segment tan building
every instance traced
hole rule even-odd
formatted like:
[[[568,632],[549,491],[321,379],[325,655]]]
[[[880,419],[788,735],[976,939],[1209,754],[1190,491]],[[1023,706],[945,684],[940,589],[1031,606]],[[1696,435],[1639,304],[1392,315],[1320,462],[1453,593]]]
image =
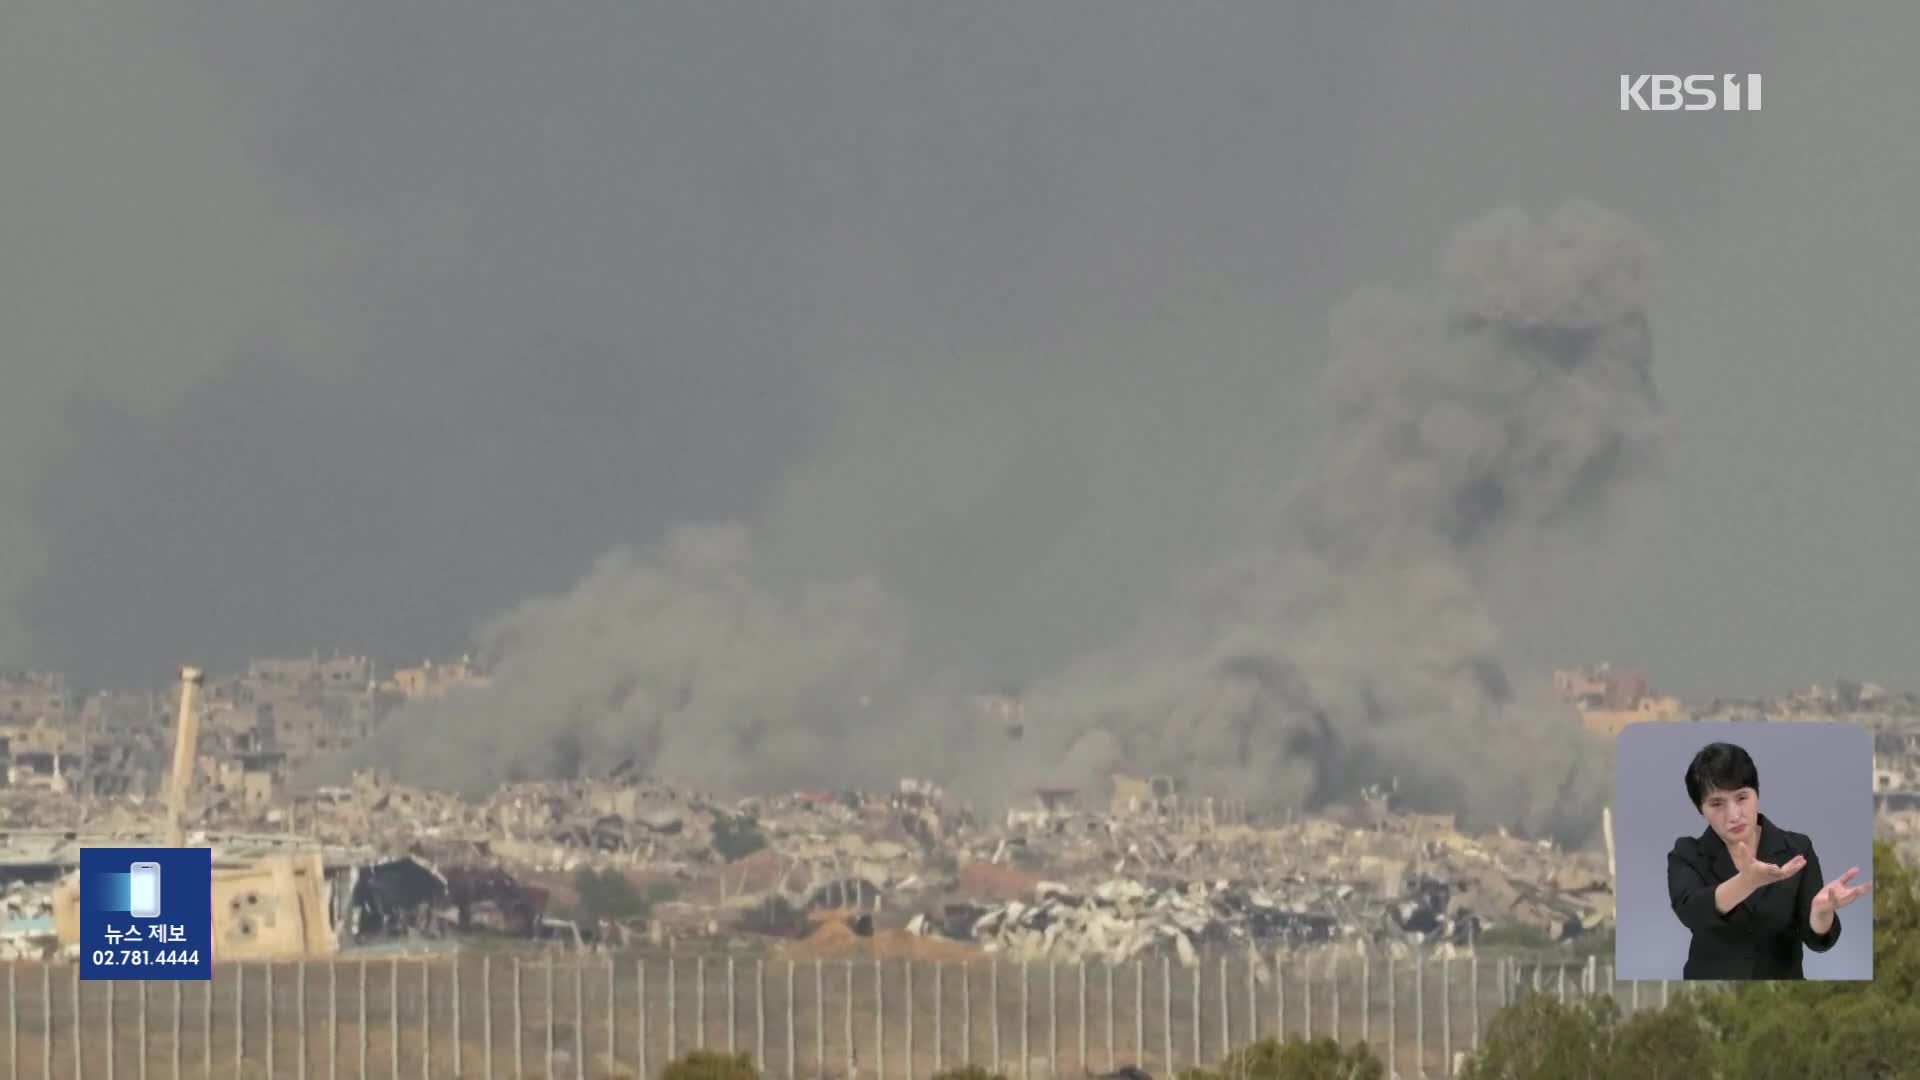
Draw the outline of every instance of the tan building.
[[[374,666],[368,657],[337,654],[327,659],[316,653],[309,657],[296,659],[257,659],[249,665],[247,680],[257,686],[263,684],[312,687],[330,690],[363,691],[374,682]]]
[[[382,687],[410,701],[438,700],[456,688],[481,688],[490,684],[489,678],[472,664],[470,657],[462,656],[458,662],[436,665],[429,659],[417,667],[397,669]]]
[[[64,725],[75,709],[64,677],[55,673],[27,671],[0,671],[0,726],[30,725],[42,719],[57,726]]]
[[[1553,675],[1555,691],[1562,701],[1589,709],[1622,710],[1632,709],[1643,699],[1651,696],[1647,679],[1641,674],[1613,669],[1608,663],[1594,668],[1556,670]]]
[[[1018,696],[1010,692],[997,692],[977,695],[973,701],[983,719],[998,728],[1000,732],[1011,738],[1021,738],[1024,734],[1024,703]]]
[[[1167,776],[1139,777],[1116,773],[1111,776],[1109,811],[1113,816],[1132,816],[1165,814],[1172,811],[1177,801],[1177,790],[1174,780]]]
[[[1671,722],[1691,719],[1691,715],[1679,699],[1668,696],[1642,698],[1631,707],[1618,709],[1590,708],[1581,710],[1582,723],[1590,732],[1609,737],[1616,736],[1626,725],[1643,722]]]

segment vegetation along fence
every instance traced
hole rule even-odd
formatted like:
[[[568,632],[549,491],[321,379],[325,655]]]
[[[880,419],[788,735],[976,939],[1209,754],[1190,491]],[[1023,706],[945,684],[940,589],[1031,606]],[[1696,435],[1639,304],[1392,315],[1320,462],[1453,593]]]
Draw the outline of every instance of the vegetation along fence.
[[[471,1078],[654,1076],[668,1060],[697,1048],[749,1053],[773,1080],[923,1080],[938,1070],[969,1063],[995,1067],[1015,1080],[1079,1077],[1134,1063],[1161,1078],[1261,1037],[1327,1037],[1368,1042],[1402,1077],[1451,1075],[1458,1054],[1474,1048],[1492,1012],[1530,992],[1570,997],[1611,992],[1625,1009],[1664,1004],[1680,985],[1615,983],[1608,963],[1512,958],[1367,955],[1346,951],[1305,954],[1209,956],[1192,967],[1161,957],[1110,964],[971,960],[790,960],[749,955],[464,953],[220,965],[206,984],[81,982],[75,964],[4,964],[6,1078],[100,1078]]]

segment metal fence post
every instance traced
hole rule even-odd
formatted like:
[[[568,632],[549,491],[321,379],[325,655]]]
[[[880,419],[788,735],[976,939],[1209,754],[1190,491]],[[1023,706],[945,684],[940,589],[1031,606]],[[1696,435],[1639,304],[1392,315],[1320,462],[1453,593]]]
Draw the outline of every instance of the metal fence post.
[[[1077,1023],[1078,1039],[1078,1063],[1082,1072],[1088,1071],[1087,994],[1087,981],[1086,962],[1084,957],[1077,962],[1078,993]]]
[[[795,1029],[796,1019],[795,996],[795,961],[788,959],[785,970],[786,1008],[785,1039],[786,1043],[786,1067],[788,1080],[797,1080],[797,1043]],[[644,1063],[640,1071],[643,1079],[645,1075]]]
[[[993,1054],[993,1068],[988,1072],[1000,1072],[1004,1066],[1004,1060],[1000,1055],[1000,961],[988,961],[987,966],[987,1031],[992,1042],[988,1044]]]
[[[328,977],[328,1072],[329,1080],[337,1080],[339,1044],[338,1027],[338,960],[330,960],[327,965]]]
[[[1389,1057],[1388,1064],[1389,1077],[1398,1074],[1397,1043],[1397,988],[1395,974],[1396,965],[1394,954],[1389,950],[1387,957],[1388,1042]]]
[[[1134,1003],[1134,1049],[1135,1065],[1144,1069],[1146,1058],[1144,1046],[1144,1026],[1145,996],[1144,989],[1145,967],[1143,959],[1136,957],[1133,967]]]
[[[1030,961],[1023,959],[1020,963],[1020,993],[1019,997],[1021,1014],[1020,1035],[1021,1069],[1020,1074],[1023,1080],[1031,1080],[1031,1062],[1030,1039],[1031,1018],[1030,1001]]]
[[[555,975],[555,961],[553,949],[549,948],[545,955],[545,1002],[543,1011],[544,1045],[544,1054],[541,1067],[541,1075],[550,1078],[554,1053]]]
[[[875,1031],[875,1049],[874,1072],[875,1080],[884,1080],[885,1070],[885,1046],[884,1042],[885,1024],[883,961],[877,955],[874,961]]]
[[[138,1041],[139,1055],[138,1074],[141,1080],[146,1080],[148,1071],[148,984],[142,981],[138,986],[138,1017],[139,1037]]]
[[[729,1055],[737,1053],[737,1023],[736,1004],[737,998],[735,972],[735,957],[729,955],[726,959],[727,1023],[727,1048]]]
[[[765,959],[756,957],[755,965],[756,1068],[764,1071],[768,1068],[766,1038],[765,971]],[[610,1049],[610,1060],[613,1055]]]
[[[1313,1009],[1311,967],[1311,954],[1307,954],[1299,965],[1302,979],[1303,1019],[1303,1035],[1306,1040],[1311,1041],[1313,1037]]]
[[[106,992],[105,1029],[102,1040],[105,1050],[107,1080],[115,1080],[116,1065],[115,1056],[115,1003],[117,983],[109,981],[105,983]],[[76,1027],[80,1024],[82,1017],[79,1007],[79,996],[76,988],[75,1007],[75,1017]],[[76,1033],[76,1061],[80,1052],[80,1041]]]
[[[368,1075],[368,1056],[370,1040],[367,1013],[367,961],[363,959],[358,963],[358,1026],[355,1040],[358,1045],[358,1075],[363,1078]]]
[[[1472,1030],[1472,1039],[1471,1048],[1476,1054],[1480,1048],[1480,1001],[1478,971],[1477,951],[1469,957],[1470,1004],[1470,1022]]]
[[[457,1077],[464,1074],[463,1049],[463,1025],[461,983],[461,965],[460,955],[456,952],[452,957],[451,968],[451,995],[453,1043],[452,1048],[453,1071]]]
[[[933,965],[934,979],[933,1017],[934,1027],[933,1064],[935,1074],[943,1071],[944,1030],[942,1016],[944,969],[943,962],[936,960]]]
[[[493,1080],[493,1056],[494,1052],[491,1025],[493,1006],[490,984],[490,955],[483,954],[481,960],[481,999],[482,1003],[481,1030],[483,1043],[482,1052],[483,1080]]]
[[[665,1055],[665,1063],[669,1065],[675,1060],[677,1053],[677,1023],[676,958],[670,954],[667,960],[666,978],[667,1020]]]
[[[1229,990],[1229,963],[1227,955],[1223,953],[1220,958],[1219,969],[1219,999],[1221,1010],[1221,1052],[1223,1057],[1231,1052],[1232,1045],[1230,1020],[1232,1011]]]
[[[1422,949],[1415,952],[1415,995],[1416,1017],[1416,1056],[1415,1071],[1418,1076],[1425,1077],[1425,1053],[1427,1048],[1425,1042],[1424,1009],[1424,961],[1425,951]]]
[[[452,955],[451,966],[451,994],[450,1001],[452,1016],[452,1057],[454,1074],[458,1076],[463,1074],[461,1042],[462,1038],[461,1022],[460,971],[460,958],[457,952]]]
[[[824,1001],[824,964],[822,960],[816,959],[814,963],[815,1020],[816,1068],[818,1074],[824,1077],[826,1069],[825,1046],[825,1023],[826,1015]]]
[[[706,1029],[706,1005],[705,954],[696,957],[696,1030],[695,1049],[704,1050],[708,1047]]]
[[[1000,1073],[1003,1068],[1000,1033],[1000,1015],[998,991],[998,963],[997,959],[990,961],[990,985],[989,1002],[990,1048],[992,1059],[991,1072]]]
[[[423,1080],[431,1080],[432,1014],[431,983],[431,963],[429,959],[423,958],[421,962],[421,1014],[420,1033],[422,1041],[421,1075]]]
[[[1442,998],[1443,1050],[1443,1073],[1448,1076],[1453,1076],[1453,1064],[1451,1022],[1451,1004],[1452,994],[1451,971],[1451,955],[1443,958]]]
[[[54,1044],[52,991],[51,986],[51,966],[42,965],[42,985],[40,998],[42,1006],[42,1080],[49,1080],[53,1076],[52,1065],[52,1049]],[[210,993],[211,981],[207,985]]]
[[[1341,984],[1339,966],[1339,954],[1334,952],[1329,954],[1328,972],[1331,988],[1332,1016],[1331,1014],[1332,1036],[1336,1043],[1340,1041],[1342,1033],[1342,1025]]]
[[[1261,962],[1258,952],[1250,949],[1248,955],[1248,964],[1246,985],[1248,1025],[1248,1038],[1250,1043],[1259,1041],[1258,999],[1257,988],[1257,968]]]
[[[1049,1077],[1057,1075],[1059,1050],[1058,1043],[1058,1004],[1057,981],[1058,964],[1050,957],[1047,963],[1048,979],[1048,1033],[1049,1045],[1048,1068]]]
[[[645,957],[638,957],[636,961],[636,1047],[636,1065],[639,1076],[644,1079],[648,1074],[647,1039],[647,1020],[648,1008],[646,992],[647,981]],[[492,1080],[490,1063],[486,1080]],[[489,1063],[491,1052],[489,1047]]]
[[[1203,1019],[1201,1013],[1201,994],[1202,972],[1204,960],[1197,955],[1192,969],[1190,1004],[1193,1060],[1195,1068],[1202,1068],[1204,1060],[1202,1038]]]
[[[913,1010],[914,1012],[913,977],[913,967],[911,959],[903,961],[904,983],[903,989],[905,1022],[904,1035],[904,1049],[906,1065],[903,1071],[907,1080],[913,1080],[913,1069],[912,1064],[914,1049]]]
[[[1168,1075],[1178,1074],[1173,1053],[1174,1045],[1172,1022],[1171,989],[1171,958],[1162,955],[1162,978],[1163,990],[1162,997],[1163,1015],[1164,1068]]]
[[[963,1038],[961,1052],[957,1063],[963,1066],[971,1063],[974,1043],[972,1018],[970,977],[971,961],[962,961],[961,966],[962,977],[961,993]]]
[[[845,1044],[849,1070],[853,1068],[858,1056],[854,1036],[854,966],[852,960],[846,960],[845,965],[845,993],[844,1026]]]
[[[585,1022],[586,1014],[584,1005],[585,983],[584,970],[586,965],[584,954],[576,954],[573,958],[574,988],[574,1022],[573,1026],[575,1074],[577,1080],[585,1080]],[[431,1080],[427,1076],[422,1080]]]
[[[297,961],[296,970],[297,981],[296,994],[296,1007],[298,1014],[296,1027],[300,1040],[297,1058],[296,1074],[299,1080],[306,1080],[308,1060],[308,1020],[306,1006],[307,967],[305,960]]]
[[[396,956],[389,961],[389,1015],[388,1019],[390,1055],[390,1075],[396,1080],[400,1075],[400,1038],[401,1032],[398,991],[399,977],[399,961]]]
[[[514,956],[511,965],[514,1076],[518,1077],[524,1074],[524,1055],[523,1051],[524,1033],[522,998],[522,966],[520,957]],[[669,1012],[671,1032],[671,1004]],[[671,986],[671,966],[669,976]]]
[[[1114,1017],[1114,1002],[1115,982],[1114,973],[1115,963],[1111,958],[1101,962],[1104,973],[1105,995],[1105,1058],[1107,1071],[1114,1071],[1116,1067],[1116,1037]]]
[[[265,974],[265,1006],[266,1018],[264,1027],[266,1063],[266,1073],[270,1076],[275,1072],[275,1018],[276,1020],[274,965],[270,960],[264,964]]]
[[[1371,1007],[1370,982],[1371,962],[1371,952],[1363,951],[1361,998],[1362,1041],[1370,1046],[1371,1042],[1370,1029]]]
[[[1283,1042],[1286,1038],[1285,981],[1286,966],[1283,951],[1276,949],[1274,956],[1274,980],[1276,988],[1276,1003],[1275,1007],[1276,1025],[1276,1038]]]
[[[234,1060],[235,1076],[245,1076],[244,1066],[246,1033],[244,979],[245,963],[235,964],[234,976],[236,1015]]]

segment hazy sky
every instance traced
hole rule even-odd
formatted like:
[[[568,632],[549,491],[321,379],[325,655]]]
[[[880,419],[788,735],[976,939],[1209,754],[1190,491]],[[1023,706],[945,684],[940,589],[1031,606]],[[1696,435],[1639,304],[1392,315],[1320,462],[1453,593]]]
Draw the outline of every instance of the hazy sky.
[[[1540,213],[1585,198],[1638,222],[1658,244],[1654,372],[1667,420],[1665,470],[1590,548],[1517,561],[1492,594],[1515,668],[1614,659],[1687,696],[1768,694],[1842,675],[1916,686],[1920,488],[1920,305],[1914,305],[1920,12],[1907,3],[1502,2],[1275,4],[574,3],[14,0],[0,23],[0,663],[58,666],[89,682],[152,685],[185,660],[226,668],[254,654],[345,648],[403,661],[463,650],[475,625],[535,594],[567,591],[610,547],[657,542],[675,524],[742,522],[778,581],[874,575],[909,611],[917,650],[983,681],[1027,681],[1105,642],[1176,573],[1246,541],[1317,438],[1330,312],[1359,287],[1427,281],[1455,227],[1506,206]],[[1619,114],[1620,71],[1764,72],[1762,114]]]

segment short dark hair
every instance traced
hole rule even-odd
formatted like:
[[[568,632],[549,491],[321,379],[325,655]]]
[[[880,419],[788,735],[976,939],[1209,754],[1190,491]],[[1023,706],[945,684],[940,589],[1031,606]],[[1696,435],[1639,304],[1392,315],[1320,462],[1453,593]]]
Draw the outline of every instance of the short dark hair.
[[[1756,766],[1748,752],[1737,745],[1716,741],[1703,747],[1693,758],[1685,774],[1685,784],[1691,804],[1698,810],[1711,792],[1751,788],[1757,793],[1759,789],[1759,780]]]

